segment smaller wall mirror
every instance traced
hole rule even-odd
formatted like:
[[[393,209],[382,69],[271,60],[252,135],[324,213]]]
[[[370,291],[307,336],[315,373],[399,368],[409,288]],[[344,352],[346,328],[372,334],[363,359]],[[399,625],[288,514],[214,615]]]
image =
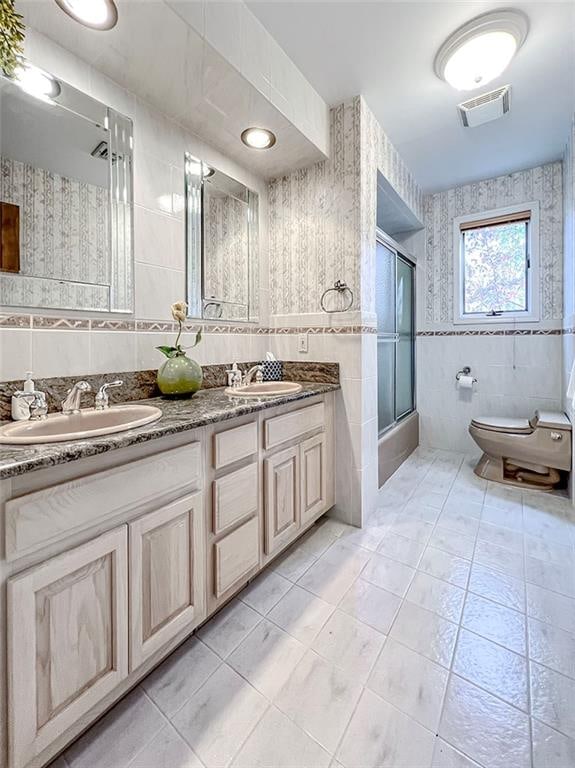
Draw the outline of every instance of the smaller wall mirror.
[[[256,322],[259,314],[258,299],[258,194],[239,182],[189,154],[185,155],[187,231],[186,232],[188,311],[189,317],[223,321]]]
[[[110,108],[24,60],[13,78],[0,76],[0,304],[5,307],[64,309],[104,312],[133,312],[132,161],[132,121]]]

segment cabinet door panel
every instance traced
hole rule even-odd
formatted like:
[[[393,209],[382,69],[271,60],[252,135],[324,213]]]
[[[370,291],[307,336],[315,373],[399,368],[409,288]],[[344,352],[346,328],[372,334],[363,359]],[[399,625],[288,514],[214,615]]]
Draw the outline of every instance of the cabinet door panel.
[[[9,705],[12,716],[9,720],[10,768],[24,766],[114,688],[128,673],[127,645],[127,528],[123,526],[84,545],[49,560],[39,566],[8,580],[8,675]]]
[[[302,524],[306,523],[327,509],[327,471],[326,438],[323,433],[307,440],[300,445],[301,457],[301,510]]]
[[[204,617],[204,583],[203,574],[205,566],[202,521],[202,493],[195,493],[140,518],[129,524],[130,538],[130,665],[133,670],[186,627],[191,628]]]
[[[271,554],[281,548],[295,536],[300,526],[299,454],[299,448],[295,446],[265,460],[265,492],[266,554]]]

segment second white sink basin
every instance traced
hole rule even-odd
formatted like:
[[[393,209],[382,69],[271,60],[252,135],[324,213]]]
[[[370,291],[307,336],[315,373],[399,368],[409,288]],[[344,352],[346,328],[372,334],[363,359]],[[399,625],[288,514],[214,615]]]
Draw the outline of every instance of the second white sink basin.
[[[302,385],[295,382],[274,381],[256,382],[243,386],[235,388],[227,387],[225,393],[231,396],[242,397],[247,397],[278,396],[297,393],[302,390]]]
[[[115,433],[152,423],[162,417],[162,412],[158,407],[142,404],[112,406],[103,410],[83,409],[77,414],[51,414],[45,420],[31,421],[17,421],[0,428],[0,444],[27,445],[70,441]]]

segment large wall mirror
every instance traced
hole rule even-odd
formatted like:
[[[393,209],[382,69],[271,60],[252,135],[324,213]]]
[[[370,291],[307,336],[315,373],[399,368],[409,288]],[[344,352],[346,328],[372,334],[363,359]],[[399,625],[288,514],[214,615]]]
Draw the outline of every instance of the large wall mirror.
[[[185,163],[186,183],[186,232],[188,311],[190,317],[215,320],[253,322],[258,320],[259,313],[258,290],[258,195],[243,184],[186,153]]]
[[[133,282],[132,121],[28,62],[24,62],[12,79],[0,75],[0,225],[0,304],[5,307],[83,310],[102,312],[133,312]]]

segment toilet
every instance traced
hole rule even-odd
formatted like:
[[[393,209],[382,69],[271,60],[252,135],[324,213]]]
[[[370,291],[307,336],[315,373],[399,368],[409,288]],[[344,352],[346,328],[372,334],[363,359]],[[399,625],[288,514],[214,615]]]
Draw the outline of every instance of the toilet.
[[[559,470],[570,471],[572,446],[571,435],[571,424],[565,413],[548,411],[537,411],[532,419],[500,417],[479,417],[472,419],[469,430],[471,436],[484,453],[474,471],[480,477],[501,483],[544,490],[552,490],[561,482],[561,476]]]

